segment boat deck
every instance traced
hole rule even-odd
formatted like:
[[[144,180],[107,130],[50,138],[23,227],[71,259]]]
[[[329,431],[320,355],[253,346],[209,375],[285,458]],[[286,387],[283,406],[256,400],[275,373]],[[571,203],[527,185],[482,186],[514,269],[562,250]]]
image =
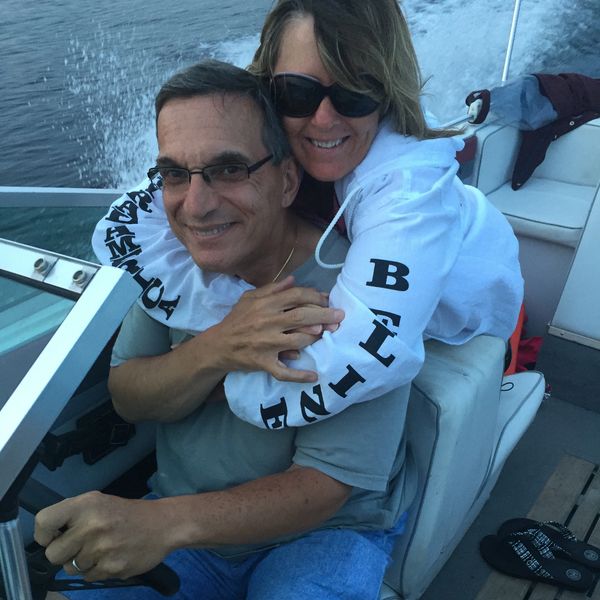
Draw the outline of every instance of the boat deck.
[[[600,440],[600,413],[552,397],[543,403],[532,425],[507,461],[491,497],[453,554],[420,600],[566,600],[585,599],[600,600],[600,583],[586,594],[567,591],[551,586],[508,577],[496,572],[482,560],[478,548],[480,539],[489,534],[495,534],[501,523],[510,518],[525,516],[539,520],[554,520],[566,523],[580,539],[589,539],[590,543],[600,546]]]
[[[565,454],[552,474],[528,515],[529,518],[541,521],[556,520],[568,526],[579,539],[584,539],[595,545],[600,544],[600,524],[597,519],[600,509],[600,477],[599,466],[571,455]],[[554,600],[559,595],[556,587],[541,583],[535,583],[506,576],[499,573],[492,572],[475,600]],[[559,596],[561,600],[568,600],[582,598],[582,594],[564,590]],[[595,600],[600,599],[600,585],[588,597]]]

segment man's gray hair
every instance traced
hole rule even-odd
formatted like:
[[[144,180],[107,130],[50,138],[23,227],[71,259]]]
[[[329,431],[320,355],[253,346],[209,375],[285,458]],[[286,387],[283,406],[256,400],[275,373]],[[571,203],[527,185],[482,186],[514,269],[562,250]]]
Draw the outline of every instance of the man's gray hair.
[[[249,98],[254,101],[263,117],[262,140],[269,153],[273,154],[273,163],[278,164],[285,158],[291,156],[291,150],[286,136],[270,98],[268,89],[261,79],[245,70],[225,62],[213,60],[207,60],[189,67],[177,73],[164,83],[158,93],[155,100],[156,121],[161,110],[170,99],[220,94],[225,95],[229,94]]]

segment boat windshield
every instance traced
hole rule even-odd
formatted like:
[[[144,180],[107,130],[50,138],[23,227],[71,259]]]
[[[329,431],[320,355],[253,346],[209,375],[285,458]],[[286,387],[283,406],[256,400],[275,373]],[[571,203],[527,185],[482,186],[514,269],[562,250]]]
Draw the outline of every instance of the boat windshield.
[[[0,408],[3,406],[45,346],[53,333],[63,321],[75,303],[73,299],[62,297],[58,294],[0,275],[0,379],[3,383],[0,387]]]
[[[127,273],[112,267],[105,267],[78,259],[10,241],[0,239],[0,382],[0,494],[1,498],[67,403],[109,341],[129,308],[139,294],[139,287]]]

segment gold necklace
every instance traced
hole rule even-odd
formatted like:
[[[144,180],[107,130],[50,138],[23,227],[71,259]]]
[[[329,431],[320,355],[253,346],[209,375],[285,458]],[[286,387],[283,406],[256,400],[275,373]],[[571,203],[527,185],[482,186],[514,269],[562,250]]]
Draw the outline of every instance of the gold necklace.
[[[290,261],[294,253],[296,240],[295,240],[294,244],[288,256],[283,265],[272,281],[272,283],[274,283],[282,273]]]

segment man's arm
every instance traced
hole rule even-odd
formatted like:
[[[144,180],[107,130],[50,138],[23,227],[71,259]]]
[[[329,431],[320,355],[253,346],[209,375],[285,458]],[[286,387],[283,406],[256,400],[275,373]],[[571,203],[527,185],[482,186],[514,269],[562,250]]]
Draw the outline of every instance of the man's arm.
[[[130,315],[115,346],[114,355],[122,357],[126,362],[110,370],[109,385],[115,408],[123,418],[132,421],[146,420],[173,421],[183,418],[199,406],[228,372],[266,370],[276,378],[299,382],[316,381],[316,372],[289,369],[280,359],[280,353],[299,350],[319,338],[324,325],[338,324],[344,316],[342,311],[327,308],[328,296],[310,288],[294,287],[294,279],[289,277],[281,282],[246,292],[222,322],[210,328],[172,350],[169,345],[167,328],[149,318],[139,308]]]
[[[71,564],[73,557],[85,572],[85,580],[92,581],[111,577],[126,578],[150,570],[174,549],[190,547],[217,547],[221,545],[256,543],[315,528],[335,513],[346,501],[351,491],[350,487],[313,468],[293,466],[285,472],[265,477],[222,491],[153,500],[127,500],[94,492],[69,499],[41,511],[36,517],[35,540],[47,548],[46,555],[53,564],[63,564],[68,574],[76,574]]]

